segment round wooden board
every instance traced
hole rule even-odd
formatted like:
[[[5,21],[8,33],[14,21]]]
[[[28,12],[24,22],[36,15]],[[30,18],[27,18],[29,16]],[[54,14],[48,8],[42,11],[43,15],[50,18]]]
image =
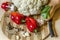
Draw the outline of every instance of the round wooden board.
[[[26,38],[22,37],[21,38],[20,40],[42,40],[46,38],[49,34],[49,28],[47,27],[47,23],[46,25],[42,26],[42,28],[40,28],[40,32],[36,34],[32,33],[31,34],[32,36]],[[10,13],[8,12],[4,13],[4,14],[1,21],[2,29],[3,33],[10,39],[11,39],[12,35],[9,34],[6,30],[6,25],[7,27],[5,19],[6,19],[5,16]],[[51,19],[54,13],[59,6],[60,8],[59,3],[58,5],[54,5],[51,10],[53,11],[50,12],[50,16],[51,16],[47,21]],[[57,2],[55,0],[53,1]],[[16,38],[12,39],[15,40],[15,39]]]

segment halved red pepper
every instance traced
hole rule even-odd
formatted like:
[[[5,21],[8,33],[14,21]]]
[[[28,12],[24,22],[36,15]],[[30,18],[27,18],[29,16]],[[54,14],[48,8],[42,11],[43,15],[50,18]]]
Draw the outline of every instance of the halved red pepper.
[[[30,17],[26,17],[26,23],[27,27],[30,32],[34,32],[35,31],[37,27],[37,23],[35,19]]]
[[[23,15],[18,12],[11,12],[11,16],[10,16],[12,20],[13,21],[17,24],[20,24],[22,19],[24,18],[24,15]]]
[[[3,4],[2,2],[1,8],[5,10],[6,12],[8,9],[8,7],[10,2],[4,2]]]

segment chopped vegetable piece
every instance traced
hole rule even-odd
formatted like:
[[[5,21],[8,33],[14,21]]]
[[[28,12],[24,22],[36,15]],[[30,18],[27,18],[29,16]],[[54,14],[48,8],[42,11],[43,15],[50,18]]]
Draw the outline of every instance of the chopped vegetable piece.
[[[37,32],[37,29],[36,31],[37,27],[37,23],[35,19],[33,18],[27,17],[26,19],[26,23],[27,27],[30,32]]]
[[[41,16],[45,19],[47,19],[49,16],[50,15],[49,12],[51,8],[50,6],[46,5],[42,11],[41,12]]]

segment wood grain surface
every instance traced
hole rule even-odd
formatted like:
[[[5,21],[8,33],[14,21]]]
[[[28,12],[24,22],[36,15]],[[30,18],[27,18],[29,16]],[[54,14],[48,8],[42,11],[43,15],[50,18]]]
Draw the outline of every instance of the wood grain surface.
[[[46,38],[49,34],[49,29],[47,24],[46,23],[43,27],[42,25],[40,29],[39,27],[40,30],[41,31],[36,34],[35,33],[31,33],[31,36],[29,37],[25,37],[19,36],[22,38],[19,40],[42,40]],[[10,39],[13,40],[11,37],[13,37],[14,39],[15,40],[14,36],[15,35],[12,35],[7,32],[7,28],[5,27],[7,27],[7,23],[6,22],[10,20],[7,20],[6,16],[8,16],[6,15],[10,13],[8,12],[7,12],[3,15],[1,23],[2,27],[2,30],[5,35]],[[25,26],[23,28],[27,31],[28,31],[26,27],[26,25],[22,25]]]
[[[49,29],[47,24],[46,23],[43,27],[42,25],[39,31],[41,31],[36,34],[35,33],[31,33],[31,36],[29,37],[21,37],[21,39],[19,40],[45,40],[49,35]],[[7,12],[3,15],[1,23],[2,27],[2,30],[5,35],[11,40],[15,40],[15,35],[13,35],[9,34],[6,30],[6,25],[7,27],[6,22],[5,18],[6,20],[5,16],[9,13]],[[23,28],[26,30],[26,27]],[[54,13],[53,11],[52,13]],[[24,26],[25,26],[25,25],[24,24]],[[28,30],[27,29],[27,31],[28,31]]]

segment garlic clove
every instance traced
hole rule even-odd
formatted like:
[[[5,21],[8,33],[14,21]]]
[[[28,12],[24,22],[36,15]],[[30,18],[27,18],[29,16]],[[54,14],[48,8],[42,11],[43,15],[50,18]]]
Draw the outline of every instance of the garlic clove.
[[[27,33],[26,31],[25,36],[30,36],[28,32]]]

